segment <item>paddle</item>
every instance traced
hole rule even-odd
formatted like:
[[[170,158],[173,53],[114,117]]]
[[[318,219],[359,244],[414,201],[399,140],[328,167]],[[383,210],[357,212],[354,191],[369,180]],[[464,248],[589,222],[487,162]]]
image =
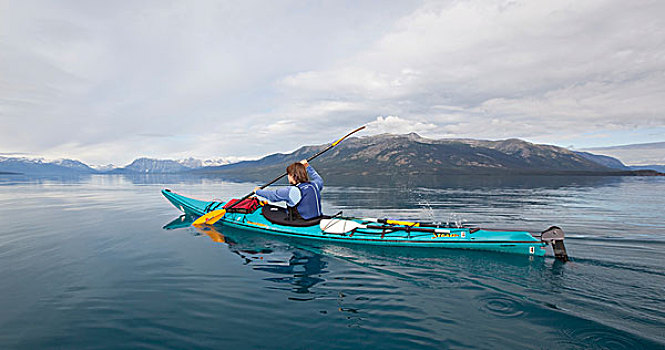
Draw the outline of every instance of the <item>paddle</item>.
[[[322,219],[320,222],[320,228],[325,233],[331,233],[338,234],[347,233],[359,229],[374,229],[398,231],[408,231],[434,233],[451,233],[450,229],[446,228],[423,228],[417,227],[419,223],[403,222],[397,225],[407,225],[405,226],[392,226],[390,222],[383,225],[371,225],[363,224],[357,221],[337,218],[333,218],[329,219]],[[393,221],[393,225],[395,223],[401,221]]]
[[[218,221],[226,214],[227,210],[232,208],[251,196],[255,193],[251,192],[227,208],[213,211],[202,216],[195,220],[192,225],[199,225],[206,224],[211,225]],[[309,162],[328,151],[334,147],[342,141],[351,135],[365,128],[367,126],[362,126],[357,128],[331,144],[328,147],[306,160]],[[260,187],[261,190],[276,182],[286,176],[288,175],[285,173],[274,179],[268,183]]]

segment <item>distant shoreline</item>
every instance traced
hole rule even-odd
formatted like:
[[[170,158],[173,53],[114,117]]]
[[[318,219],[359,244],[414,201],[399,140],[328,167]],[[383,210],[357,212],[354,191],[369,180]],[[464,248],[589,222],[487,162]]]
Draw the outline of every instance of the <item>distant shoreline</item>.
[[[446,173],[405,172],[403,173],[397,172],[392,174],[380,173],[373,174],[363,173],[329,173],[333,176],[342,177],[398,177],[403,176],[416,177],[420,176],[433,177],[460,176],[665,176],[665,174],[654,170],[636,170],[614,171],[535,171],[531,170],[527,171],[511,170],[507,171],[484,172],[480,171],[461,171]],[[247,177],[255,178],[257,173],[253,171],[246,174],[239,174],[235,172],[209,171],[198,171],[172,174],[186,174],[227,177],[230,178]],[[142,173],[137,173],[137,175],[142,175]],[[322,169],[320,172],[325,173]]]
[[[515,170],[513,171],[481,172],[466,172],[462,171],[438,174],[434,173],[415,172],[388,174],[384,173],[370,174],[359,173],[355,174],[351,173],[331,174],[328,176],[353,178],[354,177],[375,177],[380,178],[405,176],[410,177],[427,177],[468,176],[500,176],[504,177],[509,176],[665,176],[665,174],[654,170],[600,171],[521,171]],[[245,178],[250,179],[257,179],[259,174],[253,171],[246,174],[231,173],[216,171],[202,171],[198,168],[197,171],[171,172],[105,172],[83,173],[41,173],[37,174],[10,172],[0,171],[0,175],[52,176],[107,175],[140,176],[163,175],[190,176],[212,176],[229,179]]]

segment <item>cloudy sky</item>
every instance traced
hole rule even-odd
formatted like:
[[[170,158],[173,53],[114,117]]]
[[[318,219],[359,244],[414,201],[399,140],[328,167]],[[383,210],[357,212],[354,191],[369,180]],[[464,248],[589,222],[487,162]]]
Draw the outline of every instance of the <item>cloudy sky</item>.
[[[327,144],[360,125],[370,123],[368,134],[417,132],[424,136],[491,139],[520,138],[533,142],[585,148],[665,141],[665,1],[518,1],[110,1],[0,1],[0,153],[73,158],[92,164],[125,164],[139,156],[174,158],[254,157],[270,153],[291,151],[303,144]]]

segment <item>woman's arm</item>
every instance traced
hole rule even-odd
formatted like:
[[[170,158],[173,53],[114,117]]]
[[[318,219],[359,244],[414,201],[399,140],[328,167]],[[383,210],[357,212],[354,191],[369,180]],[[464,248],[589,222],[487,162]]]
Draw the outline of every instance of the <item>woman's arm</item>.
[[[308,162],[306,159],[305,160],[301,160],[300,163],[304,165],[308,174],[310,178],[310,182],[314,183],[317,188],[318,188],[319,192],[323,189],[323,180],[321,177],[315,170]]]
[[[290,206],[294,206],[301,200],[301,195],[300,191],[297,187],[293,186],[289,186],[287,187],[283,187],[276,190],[263,190],[261,189],[255,190],[256,195],[266,198],[269,202],[279,202],[284,201]]]
[[[318,189],[320,192],[323,188],[323,180],[321,177],[311,165],[307,167],[306,168],[306,169],[310,178],[310,182],[312,182]]]

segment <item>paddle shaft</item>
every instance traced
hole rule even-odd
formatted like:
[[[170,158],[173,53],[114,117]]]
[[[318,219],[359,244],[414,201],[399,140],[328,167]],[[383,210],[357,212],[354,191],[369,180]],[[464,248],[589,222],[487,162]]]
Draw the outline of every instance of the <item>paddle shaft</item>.
[[[439,231],[436,229],[421,228],[417,227],[409,226],[401,227],[403,226],[394,226],[372,225],[367,225],[366,228],[371,229],[389,230],[398,231],[409,231],[418,232],[437,233],[445,231],[450,231],[446,229],[439,229]]]
[[[308,163],[309,162],[331,149],[345,139],[355,133],[365,128],[367,126],[361,126],[346,135],[338,140],[329,145],[328,147],[307,159]],[[269,186],[278,181],[289,174],[285,172],[285,173],[274,179],[268,183],[260,187],[261,190]],[[240,203],[254,194],[254,192],[252,192],[242,197],[242,198],[225,209],[230,209],[234,207]]]

